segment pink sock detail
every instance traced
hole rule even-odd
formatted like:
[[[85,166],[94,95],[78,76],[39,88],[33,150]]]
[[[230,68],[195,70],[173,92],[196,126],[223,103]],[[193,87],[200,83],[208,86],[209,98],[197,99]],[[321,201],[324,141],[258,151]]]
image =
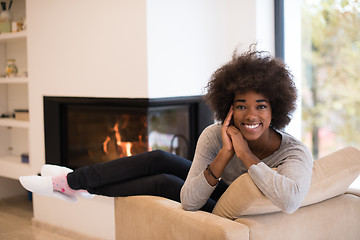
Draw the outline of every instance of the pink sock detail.
[[[63,174],[65,175],[61,175],[53,177],[52,176],[53,185],[53,189],[54,191],[58,191],[63,193],[69,196],[73,196],[76,195],[77,190],[72,190],[68,184],[67,179],[67,174]]]

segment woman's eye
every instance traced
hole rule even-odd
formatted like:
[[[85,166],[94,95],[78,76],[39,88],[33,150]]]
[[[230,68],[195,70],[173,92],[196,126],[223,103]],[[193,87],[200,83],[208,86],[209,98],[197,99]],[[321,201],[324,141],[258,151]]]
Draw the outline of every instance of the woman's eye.
[[[236,106],[237,109],[245,109],[245,106],[241,105]]]
[[[261,105],[257,107],[260,109],[266,109],[268,107],[265,105]]]

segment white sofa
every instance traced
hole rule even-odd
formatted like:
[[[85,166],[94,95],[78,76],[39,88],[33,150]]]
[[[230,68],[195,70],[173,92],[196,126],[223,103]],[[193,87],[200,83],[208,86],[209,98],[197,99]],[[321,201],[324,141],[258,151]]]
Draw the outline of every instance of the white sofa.
[[[347,189],[360,173],[360,151],[352,147],[347,147],[314,162],[313,176],[310,190],[301,207],[294,213],[290,215],[282,212],[269,201],[260,191],[252,181],[248,174],[244,174],[231,184],[227,190],[219,200],[212,213],[200,211],[191,212],[182,210],[180,203],[160,197],[148,196],[137,196],[117,198],[115,210],[116,232],[116,239],[177,239],[182,240],[187,239],[206,240],[235,239],[239,240],[252,239],[302,239],[360,239],[360,189]]]

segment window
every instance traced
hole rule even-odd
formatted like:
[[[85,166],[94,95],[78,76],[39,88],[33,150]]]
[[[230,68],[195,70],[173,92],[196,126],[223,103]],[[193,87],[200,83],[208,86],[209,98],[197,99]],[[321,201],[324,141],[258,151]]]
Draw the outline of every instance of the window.
[[[360,149],[360,13],[360,0],[298,0],[296,1],[285,1],[284,9],[285,37],[285,61],[289,66],[298,82],[298,87],[301,91],[301,139],[312,151],[315,159],[323,156],[345,146],[354,146]]]

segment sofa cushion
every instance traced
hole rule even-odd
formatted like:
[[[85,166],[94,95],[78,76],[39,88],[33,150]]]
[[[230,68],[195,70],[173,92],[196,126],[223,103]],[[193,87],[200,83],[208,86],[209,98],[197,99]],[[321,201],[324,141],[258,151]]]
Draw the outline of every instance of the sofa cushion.
[[[130,196],[128,197],[119,197],[115,199],[115,218],[116,240],[132,240],[136,239],[155,240],[175,240],[194,239],[199,240],[203,239],[210,240],[230,240],[249,239],[249,230],[247,226],[203,211],[186,211],[182,208],[180,203],[166,198],[154,196]]]
[[[311,186],[309,191],[301,206],[305,206],[317,203],[344,193],[352,182],[360,175],[360,151],[353,147],[348,147],[337,151],[318,160],[314,161]],[[251,215],[268,213],[281,211],[268,199],[267,199],[254,183],[248,173],[246,173],[237,178],[229,187],[221,197],[217,203],[213,211],[214,214],[231,219],[235,219],[243,215]]]
[[[280,212],[269,214],[241,216],[233,222],[241,223],[249,227],[250,237],[251,240],[304,240],[308,239],[313,240],[337,240],[341,239],[352,240],[358,240],[360,235],[360,198],[351,194],[343,194],[336,197],[323,201],[319,204],[313,204],[299,209],[291,215]]]

